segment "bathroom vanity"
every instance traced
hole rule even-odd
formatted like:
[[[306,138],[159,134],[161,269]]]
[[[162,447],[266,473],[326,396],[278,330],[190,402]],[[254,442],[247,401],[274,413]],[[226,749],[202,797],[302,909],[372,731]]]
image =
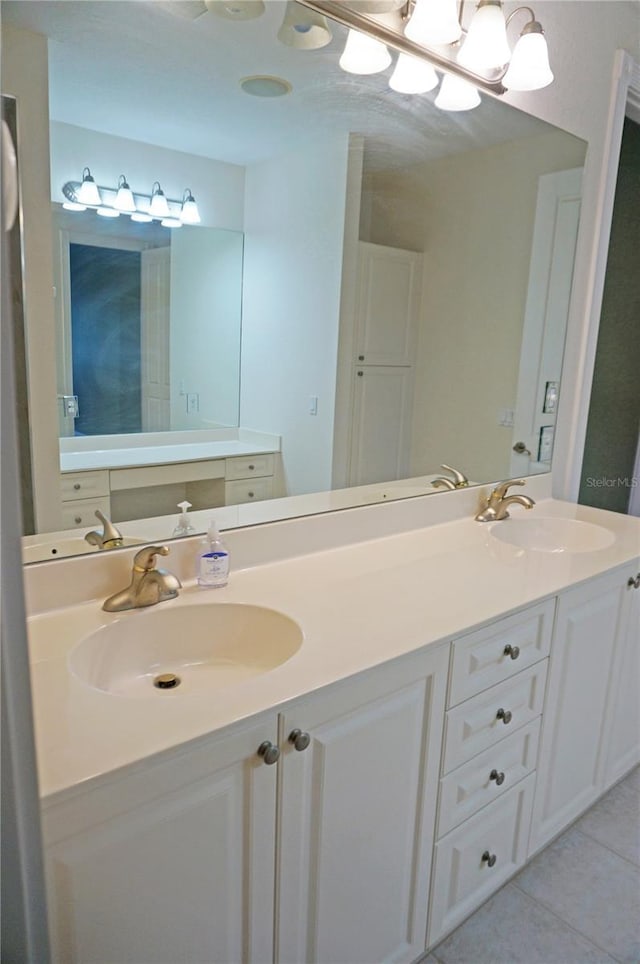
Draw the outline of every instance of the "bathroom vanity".
[[[441,525],[430,498],[342,512],[342,541],[318,542],[336,517],[290,521],[244,534],[263,562],[253,566],[242,531],[227,533],[239,567],[226,588],[211,595],[187,584],[177,600],[113,617],[100,611],[101,598],[48,609],[44,575],[110,565],[107,583],[115,590],[132,556],[125,549],[104,560],[70,560],[26,570],[32,609],[30,635],[51,922],[56,960],[319,962],[415,961],[457,925],[640,759],[638,704],[640,621],[640,523],[634,519],[537,497],[536,509],[487,526],[473,521],[469,508],[478,495],[465,491],[450,495],[449,521]],[[219,608],[288,618],[286,633],[265,626],[261,656],[244,655],[234,682],[224,658],[204,678],[203,627],[209,623],[212,648],[228,635],[215,618]],[[185,627],[170,655],[184,684],[171,691],[157,690],[142,652],[149,634],[159,640],[169,623]],[[180,540],[167,562],[184,576],[193,540]],[[367,540],[375,518],[382,538]],[[250,647],[237,627],[236,645]],[[283,645],[292,625],[300,632]]]

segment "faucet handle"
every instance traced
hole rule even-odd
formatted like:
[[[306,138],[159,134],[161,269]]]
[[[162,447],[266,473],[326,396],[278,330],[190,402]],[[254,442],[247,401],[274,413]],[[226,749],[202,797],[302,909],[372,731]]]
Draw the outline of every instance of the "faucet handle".
[[[501,483],[494,488],[492,495],[500,499],[505,497],[509,489],[513,486],[524,486],[526,483],[524,479],[513,479]]]
[[[441,468],[450,473],[454,476],[454,484],[456,488],[467,487],[469,484],[469,480],[464,473],[446,464],[441,464]]]
[[[134,557],[133,564],[134,571],[143,572],[150,571],[155,568],[156,555],[168,556],[169,552],[169,547],[165,545],[161,546],[152,545],[144,548],[138,551]]]

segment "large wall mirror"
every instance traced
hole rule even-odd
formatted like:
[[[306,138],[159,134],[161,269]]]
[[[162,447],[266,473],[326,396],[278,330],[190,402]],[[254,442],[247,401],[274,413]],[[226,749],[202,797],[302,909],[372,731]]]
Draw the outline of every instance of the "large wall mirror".
[[[2,5],[6,21],[49,37],[51,216],[56,288],[57,382],[62,490],[59,533],[28,533],[24,557],[29,561],[80,551],[97,507],[112,518],[129,542],[172,537],[178,502],[189,500],[198,532],[214,514],[222,528],[447,490],[442,464],[457,468],[473,484],[550,470],[578,222],[585,143],[484,93],[477,109],[450,113],[436,108],[433,93],[410,95],[389,89],[389,69],[370,76],[348,74],[338,66],[348,30],[329,20],[330,41],[317,49],[304,44],[305,32],[283,29],[293,5],[276,0],[243,6],[259,17],[236,17],[220,2],[7,2]],[[64,209],[63,184],[80,181],[87,166],[98,187],[113,190],[122,174],[141,197],[159,180],[166,196],[179,202],[187,188],[197,201],[201,223],[177,228]]]

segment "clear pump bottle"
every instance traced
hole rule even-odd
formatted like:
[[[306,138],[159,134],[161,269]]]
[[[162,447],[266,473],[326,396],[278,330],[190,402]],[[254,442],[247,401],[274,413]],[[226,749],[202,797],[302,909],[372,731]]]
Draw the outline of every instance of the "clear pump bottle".
[[[229,554],[227,546],[220,536],[215,521],[211,520],[208,532],[200,544],[197,560],[197,580],[200,587],[207,588],[216,588],[225,586],[228,582],[229,568]]]

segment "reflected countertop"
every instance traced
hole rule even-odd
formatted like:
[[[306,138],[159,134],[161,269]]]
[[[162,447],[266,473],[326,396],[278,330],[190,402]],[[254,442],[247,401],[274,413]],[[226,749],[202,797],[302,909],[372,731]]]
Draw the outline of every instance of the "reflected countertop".
[[[144,620],[152,610],[113,615],[102,612],[100,599],[37,615],[28,620],[41,795],[54,798],[88,780],[101,779],[116,769],[283,706],[311,692],[427,646],[442,644],[469,630],[619,566],[627,566],[635,576],[640,555],[640,520],[549,499],[540,502],[526,517],[573,519],[602,527],[613,535],[608,545],[593,552],[543,552],[522,549],[495,538],[492,527],[508,525],[510,520],[484,525],[465,518],[233,571],[228,586],[211,592],[187,583],[179,598],[160,605],[165,608],[229,602],[260,605],[280,611],[299,623],[305,637],[301,647],[287,662],[269,672],[215,692],[215,699],[196,697],[154,701],[111,695],[82,683],[68,671],[69,652],[86,635],[116,620]],[[51,565],[51,578],[63,578],[66,567],[82,564],[78,559]]]

